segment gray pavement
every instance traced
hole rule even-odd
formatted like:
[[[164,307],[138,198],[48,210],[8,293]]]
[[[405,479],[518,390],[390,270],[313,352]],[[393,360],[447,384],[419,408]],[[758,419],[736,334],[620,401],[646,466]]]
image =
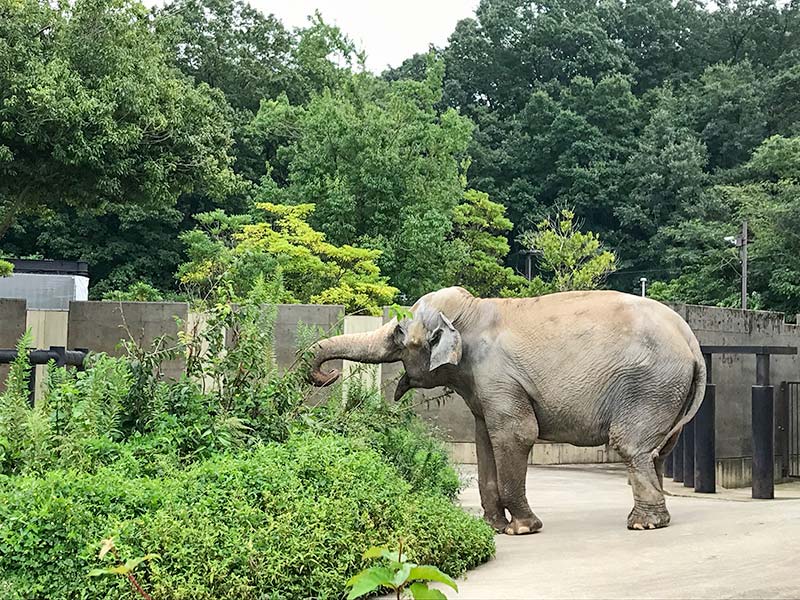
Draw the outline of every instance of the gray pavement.
[[[800,484],[779,485],[776,501],[756,501],[749,499],[750,490],[723,490],[715,496],[697,494],[668,480],[667,491],[679,495],[666,498],[673,519],[669,528],[653,531],[627,531],[625,523],[633,501],[624,470],[619,465],[584,465],[528,468],[528,499],[545,526],[540,533],[517,537],[496,535],[497,553],[494,559],[467,574],[459,583],[460,594],[442,587],[448,597],[462,600],[552,598],[800,598]],[[462,505],[471,512],[481,513],[474,466],[462,466],[462,472],[471,482],[461,495]]]

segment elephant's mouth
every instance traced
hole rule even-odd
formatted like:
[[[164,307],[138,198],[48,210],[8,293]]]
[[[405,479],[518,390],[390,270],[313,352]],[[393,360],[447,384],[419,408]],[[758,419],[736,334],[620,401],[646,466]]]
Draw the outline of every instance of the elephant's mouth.
[[[412,389],[412,383],[407,373],[404,373],[398,383],[394,396],[394,401],[398,403],[406,393]]]

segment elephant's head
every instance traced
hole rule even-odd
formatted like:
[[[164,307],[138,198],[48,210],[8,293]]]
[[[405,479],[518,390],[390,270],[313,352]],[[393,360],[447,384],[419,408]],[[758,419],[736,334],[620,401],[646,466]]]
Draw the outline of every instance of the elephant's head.
[[[395,396],[396,400],[411,388],[429,388],[444,384],[444,373],[447,365],[459,365],[462,353],[462,342],[460,333],[453,324],[443,313],[421,300],[413,309],[413,318],[394,319],[373,332],[341,335],[319,341],[311,349],[314,356],[310,379],[315,386],[331,385],[340,376],[337,370],[326,372],[321,369],[323,362],[334,359],[343,359],[370,364],[403,361],[405,374],[399,383]]]

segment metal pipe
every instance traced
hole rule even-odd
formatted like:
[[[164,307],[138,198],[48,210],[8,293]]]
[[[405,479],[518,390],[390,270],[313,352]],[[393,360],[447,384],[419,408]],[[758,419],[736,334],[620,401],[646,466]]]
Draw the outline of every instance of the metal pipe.
[[[683,486],[693,488],[695,484],[695,420],[693,419],[684,426],[682,436],[684,440],[683,455],[684,459],[683,466]]]
[[[679,436],[672,453],[673,457],[673,481],[679,483],[683,482],[684,477],[683,462],[684,457],[683,454],[683,432]]]
[[[756,385],[762,386],[766,386],[770,384],[770,354],[766,353],[761,354],[756,354]]]
[[[696,492],[705,493],[716,493],[715,433],[715,385],[711,383],[705,383],[705,395],[700,407],[694,418],[695,436],[695,453],[694,463],[695,469],[694,488]]]
[[[772,386],[766,385],[754,385],[752,389],[752,441],[753,451],[752,474],[752,497],[759,499],[774,499],[774,447],[773,430],[774,408],[774,390]]]

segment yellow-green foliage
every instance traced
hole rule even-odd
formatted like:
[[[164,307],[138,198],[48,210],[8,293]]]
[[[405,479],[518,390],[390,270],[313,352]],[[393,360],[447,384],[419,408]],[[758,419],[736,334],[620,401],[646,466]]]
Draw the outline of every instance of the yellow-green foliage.
[[[384,305],[391,304],[398,290],[389,285],[376,263],[381,251],[355,247],[348,245],[336,246],[326,241],[324,234],[313,229],[307,222],[314,209],[313,203],[290,206],[265,202],[257,205],[259,211],[255,220],[248,216],[227,216],[222,210],[197,216],[205,231],[196,230],[184,236],[190,258],[189,262],[181,266],[178,276],[182,283],[212,290],[216,286],[223,290],[234,300],[244,297],[259,278],[271,280],[278,276],[282,279],[284,289],[277,300],[289,303],[295,302],[344,305],[347,311],[379,314]]]
[[[4,260],[0,260],[0,277],[6,277],[11,275],[13,271],[13,264],[9,262]]]
[[[531,295],[572,290],[585,290],[598,288],[608,274],[616,270],[616,258],[613,252],[604,250],[598,236],[590,231],[585,233],[580,231],[579,225],[575,223],[575,213],[568,209],[562,209],[555,218],[541,220],[535,229],[523,233],[519,241],[537,256],[539,270],[548,275],[547,280],[537,275],[530,283],[529,291]]]

